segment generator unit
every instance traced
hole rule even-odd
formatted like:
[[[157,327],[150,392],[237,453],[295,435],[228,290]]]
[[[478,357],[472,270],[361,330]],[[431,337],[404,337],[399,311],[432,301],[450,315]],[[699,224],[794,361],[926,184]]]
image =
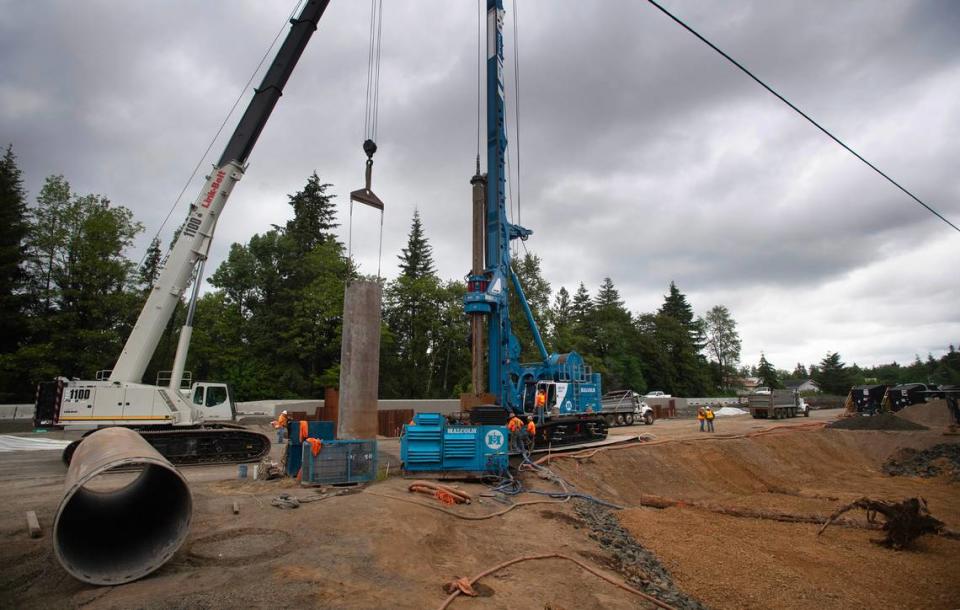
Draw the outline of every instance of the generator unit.
[[[506,426],[492,425],[448,424],[443,415],[438,413],[420,413],[415,416],[412,424],[405,425],[401,445],[401,458],[404,470],[409,473],[443,473],[447,475],[470,476],[499,475],[508,470],[508,432]]]

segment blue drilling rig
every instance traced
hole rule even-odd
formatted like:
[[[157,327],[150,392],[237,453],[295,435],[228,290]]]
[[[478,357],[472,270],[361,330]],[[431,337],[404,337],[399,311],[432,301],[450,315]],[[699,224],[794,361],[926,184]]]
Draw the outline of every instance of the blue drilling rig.
[[[533,231],[508,221],[506,207],[506,158],[507,142],[503,71],[503,0],[487,0],[486,114],[488,175],[481,175],[479,165],[471,181],[473,188],[473,261],[463,305],[471,320],[472,380],[474,397],[486,396],[491,404],[473,405],[461,421],[447,421],[437,414],[417,414],[413,424],[407,426],[400,446],[405,468],[410,471],[498,471],[505,462],[506,421],[513,416],[536,423],[535,447],[567,445],[606,438],[607,424],[601,415],[601,380],[576,352],[560,354],[548,352],[512,264],[511,241],[527,239]],[[509,309],[511,291],[519,303],[536,345],[539,361],[521,363],[520,345],[512,330]],[[487,366],[486,385],[483,378],[484,360]]]

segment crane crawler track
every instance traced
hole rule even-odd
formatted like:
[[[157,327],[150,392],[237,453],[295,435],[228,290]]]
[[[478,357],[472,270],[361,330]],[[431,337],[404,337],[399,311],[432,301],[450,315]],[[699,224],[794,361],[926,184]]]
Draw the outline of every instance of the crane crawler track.
[[[248,430],[242,427],[228,424],[208,424],[203,426],[184,428],[175,428],[171,426],[143,428],[134,428],[144,439],[171,463],[179,466],[189,465],[222,464],[256,462],[269,454],[271,444],[269,438],[262,434]],[[63,454],[63,461],[69,465],[74,451],[83,438],[66,447]]]

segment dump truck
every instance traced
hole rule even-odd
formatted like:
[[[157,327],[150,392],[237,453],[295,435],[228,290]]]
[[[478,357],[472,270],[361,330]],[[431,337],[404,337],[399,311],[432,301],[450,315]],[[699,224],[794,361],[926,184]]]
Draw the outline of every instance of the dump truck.
[[[601,398],[602,412],[609,426],[628,426],[642,421],[646,425],[652,425],[655,419],[654,410],[643,401],[638,393],[631,390],[620,390],[606,393]]]
[[[771,418],[778,419],[801,416],[809,417],[809,407],[802,399],[796,390],[772,390],[768,393],[760,394],[754,393],[749,395],[747,407],[753,418]]]

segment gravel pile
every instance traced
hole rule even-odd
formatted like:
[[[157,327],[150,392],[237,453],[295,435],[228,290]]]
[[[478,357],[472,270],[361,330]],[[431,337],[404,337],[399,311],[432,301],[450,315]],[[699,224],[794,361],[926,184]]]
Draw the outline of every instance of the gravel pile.
[[[896,431],[925,430],[930,430],[927,427],[889,413],[884,413],[871,416],[855,416],[841,419],[831,423],[827,427],[833,429],[858,430],[892,430]]]
[[[687,610],[706,610],[706,606],[679,590],[673,582],[670,575],[654,554],[639,544],[608,509],[590,502],[576,501],[576,512],[586,523],[591,530],[590,537],[597,541],[603,549],[612,555],[615,569],[626,578],[628,584],[678,609]]]
[[[908,476],[931,477],[942,475],[950,476],[954,481],[960,481],[960,444],[950,443],[952,444],[940,444],[924,450],[918,450],[907,448],[902,449],[884,463],[883,468],[886,473],[892,476]]]

